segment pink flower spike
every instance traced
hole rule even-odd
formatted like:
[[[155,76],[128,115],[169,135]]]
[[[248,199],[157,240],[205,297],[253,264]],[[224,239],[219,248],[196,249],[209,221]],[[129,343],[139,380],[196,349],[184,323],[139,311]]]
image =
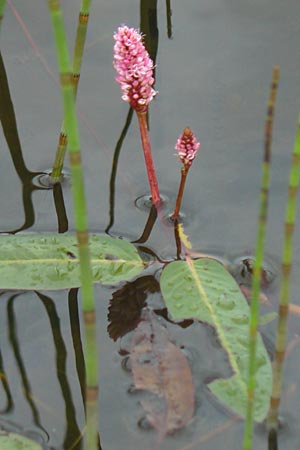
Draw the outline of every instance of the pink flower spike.
[[[189,127],[186,127],[183,132],[179,137],[176,144],[175,148],[178,152],[178,156],[182,163],[187,166],[190,166],[195,158],[198,150],[200,146],[200,142],[197,141],[195,135]]]
[[[114,49],[114,66],[117,72],[116,81],[120,84],[122,91],[122,99],[128,102],[133,109],[143,112],[147,110],[148,105],[157,93],[152,86],[154,82],[153,73],[153,63],[142,41],[142,36],[138,31],[133,28],[129,28],[122,25],[114,35],[115,42]]]

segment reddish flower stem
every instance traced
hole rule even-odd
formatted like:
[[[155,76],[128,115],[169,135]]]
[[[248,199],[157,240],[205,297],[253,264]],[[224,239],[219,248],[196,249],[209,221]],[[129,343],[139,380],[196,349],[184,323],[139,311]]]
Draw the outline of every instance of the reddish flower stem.
[[[182,199],[185,185],[187,174],[190,167],[190,165],[185,163],[181,170],[181,179],[179,188],[176,201],[175,208],[172,217],[173,220],[177,220],[179,215]]]
[[[151,199],[154,205],[158,205],[161,201],[154,165],[152,157],[151,148],[148,130],[147,123],[147,111],[140,111],[136,110],[136,112],[139,124],[141,138],[144,154],[145,161],[150,188],[151,195]]]

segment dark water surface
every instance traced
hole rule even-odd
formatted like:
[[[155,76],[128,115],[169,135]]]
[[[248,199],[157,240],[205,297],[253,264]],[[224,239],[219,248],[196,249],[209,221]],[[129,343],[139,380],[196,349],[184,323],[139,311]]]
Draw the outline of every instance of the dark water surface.
[[[185,217],[185,229],[196,251],[206,251],[230,261],[252,254],[255,241],[266,104],[273,65],[280,64],[281,75],[274,127],[272,181],[266,251],[276,275],[280,262],[289,165],[299,108],[299,60],[300,4],[298,0],[216,0],[172,1],[172,38],[168,38],[165,2],[94,1],[78,95],[78,109],[90,230],[137,240],[142,235],[149,211],[135,207],[135,200],[149,192],[136,119],[134,115],[123,142],[118,162],[114,190],[109,189],[115,150],[128,116],[129,108],[121,99],[112,64],[113,33],[121,23],[139,28],[141,5],[143,30],[150,26],[152,33],[152,52],[156,52],[156,88],[159,92],[150,109],[150,134],[161,192],[169,198],[165,213],[172,212],[181,170],[173,147],[184,126],[190,126],[201,141],[199,155],[189,174],[182,206]],[[46,2],[35,0],[9,0],[1,32],[2,65],[1,70],[1,161],[0,232],[61,232],[74,229],[72,199],[68,180],[54,190],[40,188],[36,180],[38,175],[51,167],[62,115],[55,54]],[[75,441],[85,423],[80,382],[82,363],[80,341],[76,342],[76,290],[44,293],[2,292],[0,307],[0,371],[5,372],[9,385],[2,384],[0,400],[1,424],[23,432],[55,449],[82,448]],[[100,367],[100,437],[103,450],[155,449],[155,432],[141,429],[142,411],[139,394],[130,393],[132,380],[124,359],[130,344],[130,332],[116,342],[108,336],[107,308],[115,290],[96,286]],[[241,449],[243,424],[211,399],[205,387],[205,380],[211,373],[228,374],[225,354],[212,343],[211,330],[195,322],[186,329],[168,324],[172,338],[184,347],[190,362],[197,391],[197,409],[194,421],[183,430],[164,440],[162,450]],[[289,340],[294,346],[286,362],[284,397],[281,409],[283,424],[279,437],[279,449],[294,450],[299,447],[300,379],[299,316],[290,317]],[[157,222],[145,245],[163,259],[172,259],[176,254],[174,238]],[[147,303],[162,314],[163,304],[151,273],[146,279],[138,280],[131,288],[142,301],[148,294]],[[73,42],[79,5],[79,0],[63,0],[69,42]],[[295,266],[291,302],[300,305],[296,282],[299,265],[298,239],[295,243]],[[278,274],[268,292],[272,305],[263,307],[266,313],[277,308],[279,279]],[[263,426],[256,426],[253,449],[266,450],[266,434]],[[263,329],[267,344],[272,352],[275,328],[274,322]],[[110,328],[111,335],[120,332],[121,325],[114,315],[115,328]],[[132,304],[132,314],[140,310]]]

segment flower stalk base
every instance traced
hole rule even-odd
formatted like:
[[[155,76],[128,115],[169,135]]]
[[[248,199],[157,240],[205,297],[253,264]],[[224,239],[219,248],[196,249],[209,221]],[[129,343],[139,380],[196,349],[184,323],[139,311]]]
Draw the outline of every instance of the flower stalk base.
[[[139,124],[141,138],[147,172],[150,187],[151,197],[152,203],[157,206],[161,201],[154,165],[152,157],[151,148],[148,130],[147,123],[147,112],[141,111],[136,110],[136,112]]]
[[[182,167],[181,172],[181,179],[179,188],[176,201],[175,208],[172,216],[172,220],[174,221],[178,219],[179,214],[182,200],[185,184],[188,171],[190,167],[190,165],[186,164]]]

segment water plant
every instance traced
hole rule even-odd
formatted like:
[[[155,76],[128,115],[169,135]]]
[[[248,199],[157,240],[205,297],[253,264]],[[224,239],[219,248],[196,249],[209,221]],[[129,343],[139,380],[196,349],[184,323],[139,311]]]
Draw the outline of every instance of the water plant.
[[[117,72],[116,81],[119,83],[122,90],[122,99],[130,104],[131,108],[135,110],[138,120],[142,144],[151,194],[151,199],[154,204],[159,204],[161,199],[159,193],[158,184],[154,167],[147,123],[147,113],[149,104],[157,93],[152,86],[154,85],[153,70],[153,63],[142,41],[142,36],[137,30],[122,25],[114,35],[115,42],[114,49],[114,66]]]
[[[82,0],[79,13],[78,20],[72,63],[72,72],[71,77],[75,99],[76,99],[81,69],[83,55],[88,24],[91,0]],[[51,173],[51,183],[58,183],[61,179],[67,146],[67,134],[65,128],[65,121],[63,120],[60,131],[56,153]]]
[[[83,174],[81,164],[80,146],[75,101],[74,89],[72,81],[71,70],[65,32],[60,4],[58,0],[49,0],[48,3],[52,24],[56,46],[64,110],[64,118],[66,130],[68,137],[68,144],[73,193],[76,234],[79,254],[80,272],[83,306],[82,308],[85,327],[85,350],[86,372],[86,394],[87,446],[89,449],[94,450],[98,448],[98,368],[96,346],[96,320],[89,243],[87,216],[84,191]]]
[[[195,135],[189,127],[186,127],[183,132],[179,137],[176,144],[175,148],[178,152],[178,156],[183,165],[181,172],[181,179],[178,192],[174,211],[172,217],[173,221],[177,219],[180,211],[181,203],[185,185],[187,175],[190,168],[196,156],[198,148],[200,147],[200,143],[196,139]]]
[[[298,121],[290,172],[288,196],[287,200],[285,222],[283,251],[282,258],[282,276],[278,314],[277,330],[275,348],[275,355],[273,365],[273,381],[269,412],[267,422],[270,434],[277,433],[279,422],[278,414],[281,397],[282,387],[283,369],[287,336],[287,323],[289,310],[290,294],[290,284],[293,253],[293,235],[296,217],[297,207],[297,195],[299,187],[299,182],[300,176],[299,172],[300,166],[300,117]]]
[[[259,297],[261,285],[265,240],[266,226],[268,210],[268,200],[270,184],[270,168],[271,154],[272,132],[274,116],[274,112],[279,76],[279,66],[273,67],[272,81],[268,103],[265,127],[265,139],[264,156],[262,168],[262,174],[260,198],[260,203],[258,225],[254,267],[253,271],[251,305],[250,309],[249,338],[249,356],[248,379],[247,404],[243,450],[250,450],[252,446],[252,436],[253,418],[255,395],[256,377],[257,357],[256,353],[257,345],[257,334],[259,310]]]
[[[81,287],[85,345],[86,388],[84,392],[87,424],[86,445],[87,450],[95,450],[99,447],[98,436],[98,347],[93,282],[116,287],[112,301],[125,299],[125,313],[129,323],[131,312],[128,307],[130,292],[139,292],[133,321],[123,333],[111,332],[113,339],[125,335],[128,330],[134,332],[128,351],[132,367],[132,376],[135,389],[148,391],[157,396],[162,403],[158,409],[150,402],[142,401],[148,422],[158,430],[159,441],[183,427],[188,427],[196,410],[195,387],[189,361],[182,348],[174,342],[166,326],[167,320],[175,326],[182,322],[201,322],[214,329],[216,344],[223,349],[228,359],[230,375],[226,377],[217,375],[206,383],[207,388],[216,401],[237,417],[245,419],[244,450],[251,450],[253,421],[261,422],[265,420],[269,409],[268,426],[271,433],[276,433],[282,380],[282,366],[286,342],[287,320],[292,252],[292,237],[296,208],[296,197],[299,181],[300,142],[300,121],[298,125],[290,181],[285,230],[286,236],[283,254],[283,271],[275,361],[273,367],[273,389],[271,397],[272,368],[270,359],[257,325],[267,321],[266,317],[259,318],[259,306],[270,175],[270,152],[275,99],[279,75],[279,67],[274,67],[265,131],[265,149],[260,200],[259,223],[252,281],[252,296],[250,308],[239,284],[232,274],[227,264],[210,255],[200,255],[194,252],[190,241],[178,219],[187,175],[200,145],[191,129],[186,127],[179,137],[175,148],[182,163],[181,178],[171,226],[160,207],[161,199],[152,157],[147,121],[148,106],[156,94],[154,87],[153,63],[143,43],[143,36],[135,29],[122,25],[115,34],[114,63],[123,98],[137,115],[153,205],[142,237],[134,243],[141,244],[149,237],[152,227],[147,225],[159,217],[168,240],[171,236],[169,230],[174,226],[177,248],[177,260],[162,260],[153,254],[150,261],[143,257],[143,247],[111,236],[96,235],[89,237],[81,163],[79,138],[75,108],[75,100],[80,69],[84,38],[80,39],[79,63],[71,73],[60,3],[56,0],[48,0],[56,43],[64,108],[64,122],[60,142],[58,172],[52,174],[54,183],[59,180],[66,144],[69,148],[75,215],[76,237],[72,233],[58,234],[0,236],[0,289],[51,290]],[[139,284],[136,279],[147,267],[156,283],[151,293],[161,291],[168,312],[158,311],[145,304],[148,275]],[[85,36],[90,2],[83,2],[81,8],[81,36]],[[18,436],[8,432],[4,439],[20,441]],[[36,293],[43,303],[47,303],[45,294]],[[120,313],[120,302],[115,310]]]

